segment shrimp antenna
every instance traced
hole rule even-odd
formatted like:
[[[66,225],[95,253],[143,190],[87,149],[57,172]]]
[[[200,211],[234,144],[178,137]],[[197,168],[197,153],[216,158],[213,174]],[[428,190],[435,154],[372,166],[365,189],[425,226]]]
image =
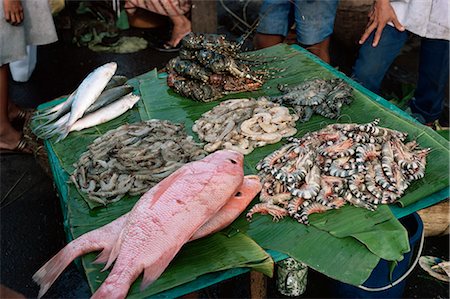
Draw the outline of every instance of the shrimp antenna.
[[[252,25],[247,24],[247,23],[239,18],[237,18],[237,19],[247,27],[249,28],[249,30],[239,38],[238,46],[241,47],[247,38],[255,31],[258,26],[260,22],[260,17],[258,17],[253,23]],[[265,12],[264,16],[266,16],[269,12],[275,8],[275,6],[273,5]],[[227,10],[226,6],[224,5],[223,0],[220,0],[221,3],[223,7]],[[236,19],[236,15],[234,13],[232,14]],[[229,12],[230,14],[233,12]]]
[[[239,48],[242,47],[242,46],[245,41],[256,29],[259,24],[259,19],[257,19],[251,26],[247,33],[243,34],[238,40],[239,40],[238,45]]]

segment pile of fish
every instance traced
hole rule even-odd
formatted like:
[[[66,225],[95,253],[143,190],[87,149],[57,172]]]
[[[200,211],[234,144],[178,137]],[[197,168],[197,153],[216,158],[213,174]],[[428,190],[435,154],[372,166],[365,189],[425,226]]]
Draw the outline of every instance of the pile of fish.
[[[332,124],[319,131],[309,133],[300,139],[291,138],[291,142],[261,160],[257,166],[263,187],[260,196],[261,203],[256,204],[247,215],[250,219],[254,213],[270,214],[276,220],[288,215],[302,223],[308,224],[308,214],[339,208],[347,202],[373,211],[380,204],[388,204],[396,202],[404,193],[410,183],[423,177],[425,173],[426,157],[430,149],[421,149],[415,141],[405,143],[406,133],[378,126],[379,119],[367,124]]]
[[[168,74],[167,83],[174,91],[184,96],[203,102],[207,102],[216,100],[226,94],[237,92],[256,90],[262,86],[263,82],[264,73],[253,69],[254,62],[249,61],[248,57],[244,57],[240,52],[241,45],[237,43],[226,40],[225,36],[214,34],[204,34],[190,33],[182,39],[180,51],[178,56],[170,60],[166,66]]]
[[[104,123],[117,117],[133,107],[140,97],[131,93],[133,89],[132,87],[124,84],[127,79],[122,76],[113,76],[117,68],[116,62],[111,62],[97,68],[87,76],[73,93],[62,103],[44,110],[39,110],[32,116],[33,127],[33,131],[40,139],[48,139],[58,135],[56,142],[63,140],[71,131],[78,131]]]
[[[225,228],[241,213],[261,189],[261,185],[257,176],[243,176],[243,155],[234,151],[222,150],[214,153],[201,160],[186,164],[144,194],[129,213],[104,226],[83,235],[72,241],[35,273],[33,278],[40,286],[38,297],[42,297],[65,268],[77,257],[90,252],[102,250],[95,263],[106,263],[105,270],[114,263],[111,272],[92,298],[125,298],[131,285],[143,271],[144,272],[141,289],[145,288],[156,280],[163,272],[184,244],[192,240],[200,238]]]
[[[195,143],[192,137],[186,135],[183,124],[175,124],[165,120],[151,120],[133,124],[126,124],[108,132],[96,139],[89,145],[88,150],[81,155],[78,162],[74,164],[75,170],[70,178],[80,191],[86,193],[91,201],[105,205],[119,200],[127,194],[132,195],[138,195],[142,194],[186,163],[201,159],[207,155],[199,145]]]
[[[298,118],[295,114],[290,114],[288,109],[270,101],[263,97],[256,99],[235,99],[224,101],[202,115],[194,124],[192,130],[197,133],[200,139],[208,142],[203,148],[208,152],[212,152],[218,149],[230,149],[241,152],[245,155],[251,153],[257,147],[261,147],[267,144],[271,144],[279,142],[282,138],[294,135],[297,131],[295,127],[295,123]]]
[[[335,119],[340,115],[341,107],[345,104],[349,105],[352,101],[352,88],[341,79],[337,78],[333,79],[326,79],[317,78],[308,80],[296,85],[288,87],[282,85],[278,86],[279,90],[283,92],[283,94],[272,98],[272,101],[279,103],[283,105],[292,107],[296,112],[301,122],[305,122],[309,120],[314,113],[321,115],[327,118]]]

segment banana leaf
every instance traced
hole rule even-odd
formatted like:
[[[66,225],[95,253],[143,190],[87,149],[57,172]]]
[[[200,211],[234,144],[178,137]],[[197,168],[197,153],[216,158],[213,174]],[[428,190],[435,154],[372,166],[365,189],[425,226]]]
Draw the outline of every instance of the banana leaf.
[[[395,260],[406,250],[405,230],[389,212],[389,210],[381,207],[375,212],[369,212],[359,208],[350,207],[311,216],[311,226],[303,226],[290,219],[286,219],[277,223],[273,223],[271,217],[256,215],[250,225],[242,215],[232,226],[251,238],[260,246],[285,253],[299,260],[306,261],[309,266],[335,279],[356,285],[362,283],[368,277],[380,258]],[[137,199],[130,198],[111,204],[104,208],[90,208],[72,185],[65,186],[68,174],[61,170],[72,171],[74,163],[92,140],[108,130],[127,122],[157,118],[184,123],[187,133],[197,138],[191,129],[192,125],[202,114],[218,104],[218,102],[206,103],[195,102],[177,95],[167,87],[165,79],[154,70],[129,81],[143,97],[137,107],[121,118],[103,125],[77,133],[71,133],[66,140],[56,144],[51,140],[46,143],[47,148],[58,156],[54,163],[60,163],[58,189],[68,191],[62,196],[63,206],[67,211],[67,220],[70,233],[76,236],[109,222],[131,209]],[[349,106],[343,108],[342,115],[338,120],[331,120],[318,116],[313,116],[310,121],[304,124],[297,123],[298,137],[310,131],[318,130],[330,123],[339,122],[368,122],[381,117],[380,125],[408,132],[411,138],[416,138],[423,147],[432,147],[433,150],[429,156],[425,179],[412,185],[405,195],[406,203],[416,201],[448,186],[448,143],[443,142],[442,138],[426,128],[400,116],[379,103],[380,99],[367,96],[368,92],[359,87],[354,91],[354,102]],[[265,60],[268,67],[279,71],[263,87],[260,91],[230,95],[224,98],[237,98],[279,94],[276,84],[295,84],[309,78],[341,76],[354,86],[358,86],[343,75],[325,68],[306,52],[283,45],[255,52]],[[257,149],[245,158],[245,174],[256,173],[255,166],[258,161],[281,146],[285,141]],[[378,240],[368,233],[375,230],[381,235],[385,229],[389,229],[390,236],[383,239],[390,244],[385,248],[381,248]],[[196,279],[206,286],[213,275],[209,274]],[[92,267],[95,274],[87,275],[91,284],[96,275],[102,275]],[[83,257],[83,262],[86,268],[94,256]],[[187,266],[185,276],[194,277],[190,271]],[[353,223],[344,217],[355,217]],[[226,241],[233,243],[234,234]],[[164,284],[165,278],[161,277],[159,283]],[[258,260],[264,265],[268,259]],[[255,266],[250,260],[247,266]],[[219,270],[210,268],[209,272]],[[170,274],[171,268],[166,271]]]
[[[223,271],[231,268],[240,267],[250,267],[261,272],[270,277],[272,276],[274,264],[271,257],[259,246],[250,238],[241,233],[235,234],[230,237],[220,232],[209,237],[197,240],[187,244],[182,249],[159,279],[143,291],[139,289],[142,278],[136,280],[129,292],[128,298],[141,298],[150,296],[194,280],[203,275],[209,273],[213,269],[216,271]],[[83,260],[83,262],[91,289],[96,290],[106,278],[110,271],[100,272],[103,266],[92,264],[96,256],[95,254],[89,254]]]
[[[302,225],[289,218],[286,218],[277,223],[273,223],[271,217],[256,215],[245,232],[263,248],[270,249],[282,252],[296,259],[305,263],[310,267],[334,279],[356,285],[362,284],[367,278],[380,260],[378,256],[370,251],[361,243],[356,239],[352,237],[337,238],[326,232],[317,228],[312,225],[308,226]],[[244,227],[239,227],[240,230],[245,231]]]
[[[393,261],[401,261],[403,258],[403,254],[410,251],[407,232],[400,223],[393,218],[389,208],[386,205],[378,207],[378,212],[376,213],[363,209],[348,206],[340,209],[330,216],[323,214],[313,214],[310,218],[312,225],[328,232],[332,235],[341,238],[351,236],[364,244],[373,253],[383,259]],[[378,218],[369,220],[369,218]],[[353,224],[358,223],[358,225]]]
[[[366,245],[371,252],[383,259],[391,261],[400,261],[404,258],[402,254],[410,251],[410,248],[408,240],[408,233],[399,222],[392,219],[390,220],[379,224],[372,230],[353,234],[352,236],[362,243]],[[403,236],[399,235],[403,232]]]

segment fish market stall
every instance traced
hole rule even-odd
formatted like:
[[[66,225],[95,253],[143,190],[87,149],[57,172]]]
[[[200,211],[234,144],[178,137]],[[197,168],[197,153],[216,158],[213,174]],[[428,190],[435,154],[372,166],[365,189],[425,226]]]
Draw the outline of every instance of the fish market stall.
[[[410,249],[404,228],[396,219],[445,199],[448,195],[449,155],[448,142],[430,129],[418,124],[395,106],[367,90],[297,46],[281,45],[249,54],[264,62],[265,68],[276,70],[267,76],[263,85],[255,90],[238,92],[226,95],[223,101],[196,101],[178,94],[168,87],[167,74],[159,74],[154,70],[128,81],[139,101],[129,110],[120,116],[101,125],[64,135],[54,135],[45,141],[55,181],[61,200],[68,241],[111,222],[129,212],[140,197],[137,193],[115,194],[111,185],[111,196],[82,192],[78,178],[89,171],[103,171],[107,164],[123,161],[117,168],[132,164],[136,159],[125,160],[126,152],[116,151],[114,158],[103,158],[101,138],[113,130],[143,122],[169,122],[175,133],[180,127],[182,139],[192,136],[184,162],[195,161],[220,148],[243,149],[243,170],[245,175],[257,175],[261,168],[283,182],[282,175],[264,166],[267,157],[290,143],[321,130],[336,123],[366,125],[367,131],[394,130],[407,134],[398,138],[419,144],[420,148],[409,144],[418,153],[412,160],[421,162],[410,172],[411,178],[396,200],[397,204],[388,206],[382,196],[376,207],[368,204],[363,208],[354,206],[367,203],[362,199],[319,214],[300,214],[293,218],[278,214],[262,215],[253,212],[250,222],[246,213],[262,199],[257,196],[240,217],[221,232],[187,243],[157,280],[143,290],[139,289],[142,277],[132,285],[128,297],[135,298],[152,296],[171,297],[180,296],[251,270],[259,271],[269,276],[273,274],[273,263],[289,256],[334,279],[354,285],[360,285],[367,279],[379,260],[400,261]],[[266,109],[250,115],[244,126],[239,128],[244,135],[224,143],[208,136],[209,132],[203,129],[207,124],[205,114],[233,99],[242,99],[238,106],[253,105],[253,110]],[[289,95],[293,87],[306,80],[322,78],[324,98],[310,98],[310,102],[299,102]],[[89,252],[80,259],[93,293],[108,276],[109,271],[101,272],[103,265],[93,264],[97,254]],[[308,104],[320,105],[325,98],[339,103],[339,116],[327,118],[321,113],[332,113],[324,109],[310,109]],[[126,189],[136,191],[164,171],[132,174],[143,179]],[[145,136],[141,128],[132,127],[127,134],[127,143],[135,144],[134,137]],[[254,104],[252,99],[263,97],[278,99],[276,104]],[[289,191],[308,199],[313,196],[300,188],[293,188]],[[104,165],[95,165],[87,159],[97,153]],[[277,114],[284,121],[264,122],[265,118]],[[340,100],[339,94],[352,93],[352,102]],[[177,161],[164,165],[166,171],[179,166]],[[265,131],[264,139],[255,141],[254,133]],[[324,163],[320,171],[331,171],[333,164]],[[224,122],[223,126],[230,132],[236,128]],[[125,173],[114,172],[109,175],[117,179]],[[342,86],[341,81],[353,89],[333,89]],[[170,146],[160,137],[161,149]],[[206,140],[208,147],[193,148]],[[260,81],[256,73],[247,79]],[[57,104],[56,101],[43,105],[40,109]],[[285,104],[292,110],[282,111],[281,104]],[[317,151],[330,152],[325,146]],[[81,181],[87,191],[90,186]],[[391,152],[386,144],[384,151]],[[347,127],[345,135],[352,131]],[[61,136],[66,138],[56,143]],[[223,131],[213,135],[219,137]],[[399,190],[391,186],[392,192]],[[142,156],[151,154],[143,151]],[[358,153],[351,153],[358,159]]]

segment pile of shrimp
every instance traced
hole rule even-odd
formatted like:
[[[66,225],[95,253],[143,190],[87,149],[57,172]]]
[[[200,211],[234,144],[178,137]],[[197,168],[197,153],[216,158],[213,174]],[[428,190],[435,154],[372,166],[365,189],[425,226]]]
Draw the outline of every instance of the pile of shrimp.
[[[278,88],[284,94],[272,98],[272,101],[279,103],[286,106],[292,107],[298,115],[301,122],[305,122],[309,120],[313,114],[318,114],[324,117],[334,119],[338,118],[341,112],[341,108],[344,104],[349,105],[352,101],[352,87],[343,80],[338,78],[331,79],[315,78],[305,81],[293,86],[289,86],[279,85]]]
[[[404,144],[407,134],[394,130],[378,126],[379,120],[365,124],[332,124],[319,131],[309,133],[299,139],[290,137],[290,142],[260,161],[257,166],[263,187],[260,196],[261,202],[252,207],[247,215],[249,220],[254,213],[270,214],[277,220],[289,215],[301,223],[308,224],[308,215],[332,209],[337,209],[347,203],[374,211],[378,204],[388,204],[396,202],[404,193],[412,181],[420,179],[425,176],[426,157],[430,149],[420,149],[415,140]]]
[[[127,194],[132,196],[142,194],[186,163],[202,159],[208,154],[193,140],[192,136],[187,136],[182,124],[175,124],[165,120],[153,120],[132,124],[126,124],[108,132],[93,141],[93,142],[74,165],[75,169],[70,179],[80,191],[87,194],[87,198],[93,202],[105,205],[119,200]]]
[[[254,148],[279,142],[284,137],[292,136],[297,132],[295,125],[298,118],[295,114],[290,114],[288,109],[270,101],[263,97],[256,99],[235,99],[224,101],[209,111],[203,114],[194,124],[192,130],[198,134],[199,138],[207,143],[203,148],[208,152],[212,152],[218,149],[232,149],[246,155],[252,152]]]

